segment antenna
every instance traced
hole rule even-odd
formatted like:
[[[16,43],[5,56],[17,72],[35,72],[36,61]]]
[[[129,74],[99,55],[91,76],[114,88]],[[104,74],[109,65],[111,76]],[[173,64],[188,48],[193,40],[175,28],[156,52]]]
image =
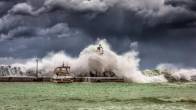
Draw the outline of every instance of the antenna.
[[[37,57],[36,58],[36,77],[38,77],[38,65],[39,61]]]

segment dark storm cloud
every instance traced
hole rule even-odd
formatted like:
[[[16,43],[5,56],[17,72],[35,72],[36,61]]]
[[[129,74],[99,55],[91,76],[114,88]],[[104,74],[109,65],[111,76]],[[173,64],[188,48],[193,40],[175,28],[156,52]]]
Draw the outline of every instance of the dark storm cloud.
[[[196,33],[196,1],[192,0],[0,0],[0,57],[17,57],[26,58],[36,56],[43,56],[52,51],[64,50],[73,55],[77,55],[82,48],[98,38],[106,38],[112,45],[113,49],[120,53],[128,50],[131,41],[138,41],[141,60],[143,66],[149,65],[154,66],[161,62],[168,62],[177,63],[181,62],[195,67],[196,65],[193,61],[186,60],[186,57],[190,57],[195,58],[196,54],[191,50],[196,48],[194,44]],[[169,52],[168,55],[164,55],[164,51]],[[154,58],[152,54],[156,54],[157,58]],[[174,54],[178,52],[178,55]],[[184,54],[186,53],[192,53],[190,54]]]
[[[49,34],[53,34],[57,32],[49,32],[47,31],[53,28],[52,26],[52,28],[44,30],[40,30],[40,34],[45,35],[44,37],[32,37],[27,39],[25,38],[20,38],[11,40],[7,40],[1,43],[1,47],[0,52],[1,57],[6,57],[11,58],[9,57],[24,58],[33,57],[37,56],[42,57],[46,55],[47,53],[52,51],[57,52],[61,50],[63,50],[69,53],[74,56],[76,56],[83,47],[87,46],[90,42],[91,44],[93,39],[86,37],[86,35],[84,33],[77,31],[68,32],[63,35],[59,34],[59,36],[54,38],[49,36],[51,35]],[[50,30],[53,31],[55,30]]]
[[[167,0],[165,4],[169,4],[175,7],[180,6],[180,7],[184,7],[191,10],[196,10],[196,4],[195,0]]]
[[[57,17],[62,19],[55,23],[64,22],[68,24],[70,28],[76,28],[84,31],[92,35],[99,36],[103,35],[112,36],[136,36],[136,39],[141,39],[145,36],[153,36],[158,34],[156,32],[164,34],[168,30],[179,28],[191,27],[195,27],[196,14],[194,10],[191,10],[193,6],[190,4],[194,4],[196,2],[189,0],[185,1],[181,0],[165,0],[139,0],[141,1],[133,0],[120,0],[122,1],[114,0],[71,0],[41,0],[37,4],[31,0],[24,2],[15,3],[15,5],[8,11],[8,15],[2,17],[0,22],[3,26],[9,30],[9,25],[12,29],[14,26],[13,22],[17,24],[14,25],[18,26],[38,24],[46,19],[50,19],[54,18],[53,21],[51,19],[50,23],[54,22]],[[52,24],[46,23],[41,23],[44,25],[50,25]],[[6,36],[0,36],[3,38]],[[8,22],[11,24],[6,24]],[[42,17],[45,15],[45,18]],[[10,33],[5,30],[7,33]]]

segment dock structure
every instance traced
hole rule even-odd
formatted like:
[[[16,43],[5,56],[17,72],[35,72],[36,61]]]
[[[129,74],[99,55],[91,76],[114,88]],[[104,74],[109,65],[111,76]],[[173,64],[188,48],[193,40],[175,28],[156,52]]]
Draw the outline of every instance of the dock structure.
[[[113,72],[109,72],[107,71],[103,73],[97,73],[99,72],[94,73],[90,72],[91,73],[84,75],[86,76],[74,76],[73,73],[70,72],[70,69],[71,67],[67,65],[65,67],[64,63],[63,65],[56,68],[55,69],[53,73],[54,76],[44,76],[38,75],[38,61],[37,59],[36,69],[35,71],[31,70],[25,72],[25,73],[21,71],[21,69],[17,67],[5,66],[1,66],[0,69],[0,82],[55,82],[59,83],[82,82],[124,82],[124,80],[120,78],[117,77]]]
[[[124,82],[124,79],[119,78],[115,77],[75,77],[74,80],[74,82]]]
[[[50,77],[38,77],[40,78],[34,77],[29,77],[31,76],[27,77],[29,76],[25,77],[11,77],[8,76],[4,77],[0,77],[0,82],[49,82],[54,81],[54,79]],[[71,82],[124,82],[124,80],[120,78],[114,77],[75,77],[71,78],[72,79],[68,78],[71,80],[73,81]],[[70,81],[64,80],[66,81],[63,81],[64,82],[66,83]],[[59,82],[63,82],[61,81],[59,81]]]
[[[51,82],[51,81],[53,82],[54,81],[52,77],[43,77],[27,76],[16,77],[14,76],[0,76],[0,82]],[[68,79],[73,81],[71,82],[93,82],[91,83],[96,82],[124,82],[126,81],[122,78],[114,77],[73,77]],[[196,76],[192,76],[191,79],[191,81],[195,82],[196,80]],[[67,80],[64,82],[67,83]]]
[[[40,77],[40,78],[28,76],[13,77],[11,76],[2,76],[4,77],[0,77],[0,82],[49,82],[50,81],[50,77]]]

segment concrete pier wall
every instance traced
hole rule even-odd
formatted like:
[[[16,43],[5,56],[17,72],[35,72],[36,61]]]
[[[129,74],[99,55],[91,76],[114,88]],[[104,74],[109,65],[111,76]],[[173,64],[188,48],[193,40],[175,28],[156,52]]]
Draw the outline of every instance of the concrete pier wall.
[[[51,78],[49,77],[38,77],[40,78],[32,77],[0,77],[0,82],[50,82],[51,80]],[[72,79],[74,80],[72,81],[77,82],[124,82],[124,80],[116,77],[76,77]]]

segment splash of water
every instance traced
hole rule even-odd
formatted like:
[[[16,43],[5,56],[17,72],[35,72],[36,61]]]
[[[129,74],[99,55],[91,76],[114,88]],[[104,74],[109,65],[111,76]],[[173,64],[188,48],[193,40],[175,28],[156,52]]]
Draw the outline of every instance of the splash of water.
[[[116,76],[120,78],[124,78],[127,81],[139,83],[146,83],[163,82],[167,82],[163,75],[158,76],[150,77],[143,75],[141,71],[139,69],[139,63],[140,59],[138,57],[138,53],[135,49],[127,52],[123,54],[119,55],[113,51],[112,50],[106,40],[99,40],[94,44],[92,44],[87,47],[83,50],[80,53],[78,58],[74,58],[69,56],[62,51],[57,53],[50,53],[45,57],[41,59],[40,58],[39,68],[42,72],[48,75],[53,72],[54,69],[62,64],[63,61],[65,65],[67,65],[71,66],[71,73],[75,76],[81,75],[85,76],[91,72],[100,74],[106,71],[114,72]],[[33,69],[35,69],[35,59],[30,59],[30,60],[23,64],[16,64],[18,63],[13,64],[21,67],[25,67],[22,69],[25,71]],[[101,53],[97,52],[97,48],[99,44],[101,44],[104,50],[104,54],[99,54]]]
[[[161,71],[161,72],[165,72],[171,76],[169,77],[171,77],[175,80],[177,81],[182,80],[187,81],[191,81],[195,80],[191,78],[196,76],[196,69],[192,68],[185,68],[172,64],[164,63],[166,64],[161,64],[157,66],[157,69]]]

